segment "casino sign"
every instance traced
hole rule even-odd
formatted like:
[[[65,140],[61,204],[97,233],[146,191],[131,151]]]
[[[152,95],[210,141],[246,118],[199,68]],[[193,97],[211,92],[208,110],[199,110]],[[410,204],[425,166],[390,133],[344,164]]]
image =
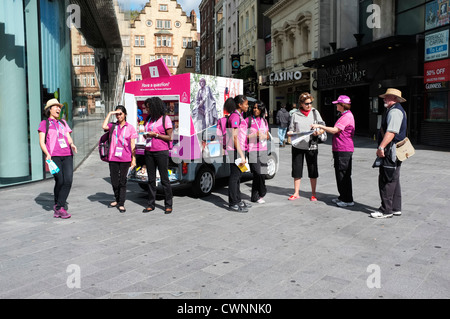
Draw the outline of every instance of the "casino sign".
[[[302,79],[302,72],[300,71],[283,71],[281,72],[274,72],[270,74],[269,79],[271,83],[289,81],[297,81],[301,79]]]

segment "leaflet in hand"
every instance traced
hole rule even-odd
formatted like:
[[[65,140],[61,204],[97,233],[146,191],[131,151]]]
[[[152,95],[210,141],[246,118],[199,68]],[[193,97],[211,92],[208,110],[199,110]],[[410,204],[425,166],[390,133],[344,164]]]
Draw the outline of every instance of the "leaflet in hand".
[[[309,137],[315,132],[313,131],[306,131],[308,132],[304,132],[294,133],[291,138],[291,144],[297,144],[301,142],[301,141],[305,141],[309,140]]]
[[[245,172],[249,170],[250,170],[248,163],[248,159],[245,164],[242,164],[242,162],[241,158],[237,158],[235,161],[235,163],[239,168],[242,171],[240,172]]]
[[[60,170],[56,164],[55,165],[54,161],[50,160],[46,160],[47,163],[51,174],[53,175],[59,172]]]

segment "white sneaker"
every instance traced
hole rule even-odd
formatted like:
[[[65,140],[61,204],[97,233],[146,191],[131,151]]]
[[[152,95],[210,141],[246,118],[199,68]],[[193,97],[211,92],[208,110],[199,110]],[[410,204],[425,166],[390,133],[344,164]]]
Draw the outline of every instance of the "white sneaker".
[[[257,201],[257,203],[262,204],[266,203],[265,202],[265,200],[263,198],[259,198]]]
[[[354,202],[347,202],[340,201],[336,202],[336,205],[340,207],[352,207],[354,206]]]
[[[341,201],[337,198],[333,198],[335,199],[332,199],[332,203],[336,204]]]
[[[378,212],[374,212],[370,214],[372,218],[379,219],[391,218],[394,215],[392,214],[383,214],[382,212],[376,211]]]
[[[395,216],[401,216],[402,214],[402,212],[400,211],[394,211],[393,214]]]

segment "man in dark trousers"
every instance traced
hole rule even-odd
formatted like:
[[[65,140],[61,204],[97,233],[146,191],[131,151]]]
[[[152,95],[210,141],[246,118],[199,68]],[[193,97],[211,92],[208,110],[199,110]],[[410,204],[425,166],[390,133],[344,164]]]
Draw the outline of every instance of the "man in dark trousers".
[[[378,157],[383,159],[383,163],[380,168],[378,185],[381,199],[381,206],[377,212],[371,213],[371,216],[378,219],[383,218],[388,218],[401,215],[402,201],[400,181],[400,174],[401,162],[397,160],[395,150],[396,146],[395,144],[401,141],[406,137],[407,131],[407,124],[406,113],[400,103],[406,102],[400,90],[389,88],[386,93],[380,96],[384,101],[384,105],[387,109],[385,116],[383,118],[378,136],[378,148],[376,154]]]
[[[290,123],[290,117],[289,113],[286,109],[286,105],[282,104],[280,109],[277,114],[277,119],[276,117],[278,128],[278,132],[280,147],[284,147],[285,145],[285,139],[286,133]]]

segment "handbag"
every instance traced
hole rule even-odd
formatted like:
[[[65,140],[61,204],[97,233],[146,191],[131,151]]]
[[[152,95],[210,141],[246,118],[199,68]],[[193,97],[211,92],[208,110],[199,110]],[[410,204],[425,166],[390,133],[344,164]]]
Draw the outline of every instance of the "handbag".
[[[397,158],[399,161],[403,161],[407,159],[415,154],[415,150],[408,137],[406,137],[406,138],[396,144],[396,154]]]
[[[327,134],[325,131],[323,134],[316,136],[311,135],[311,144],[319,144],[323,143],[327,141]],[[316,112],[318,112],[317,110],[313,108],[314,124],[318,124]]]
[[[102,135],[99,141],[99,142],[98,146],[100,159],[105,162],[109,162],[109,154],[111,138],[111,133],[114,129],[114,127],[117,123],[113,123],[113,125],[110,130]]]

